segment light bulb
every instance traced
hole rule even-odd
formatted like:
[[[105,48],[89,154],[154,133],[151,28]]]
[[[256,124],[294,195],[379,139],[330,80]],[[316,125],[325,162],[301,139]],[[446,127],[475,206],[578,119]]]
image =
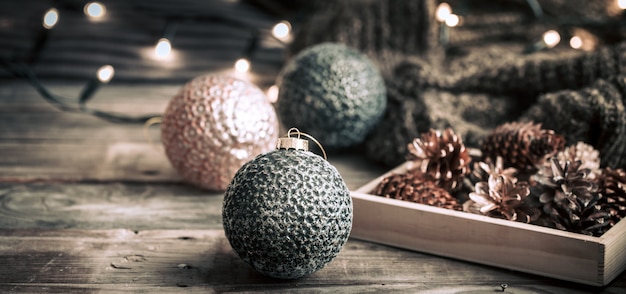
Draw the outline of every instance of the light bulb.
[[[115,72],[113,66],[109,65],[105,65],[101,67],[100,67],[97,72],[97,76],[98,80],[102,83],[108,83],[113,77]]]
[[[234,66],[236,71],[240,73],[244,73],[248,72],[250,67],[250,63],[247,59],[243,58],[241,58],[236,61],[235,66]]]
[[[570,46],[574,49],[580,49],[583,45],[583,40],[578,36],[573,36],[570,40],[569,42]]]
[[[97,19],[102,18],[106,13],[106,8],[103,3],[97,2],[88,2],[84,7],[84,13],[88,16],[92,18]]]
[[[440,22],[445,22],[447,18],[451,13],[452,11],[450,5],[447,3],[444,2],[440,4],[439,5],[436,10],[436,19]]]
[[[617,0],[617,4],[620,9],[626,9],[626,0]]]
[[[161,38],[158,42],[155,48],[155,56],[160,59],[163,59],[169,56],[171,52],[171,42],[166,38]]]
[[[59,19],[59,14],[57,9],[55,8],[51,8],[44,14],[43,21],[43,27],[47,29],[52,29],[57,23]]]
[[[557,31],[553,30],[548,30],[550,31],[546,31],[543,35],[543,40],[547,48],[552,48],[556,46],[560,41],[561,39],[560,35]]]
[[[281,39],[285,38],[289,35],[291,30],[291,26],[289,22],[287,21],[281,21],[273,27],[272,32],[273,36],[279,39]]]
[[[451,14],[447,16],[445,20],[445,24],[450,27],[455,27],[460,24],[460,19],[458,15],[454,14]]]
[[[273,86],[269,87],[266,93],[267,96],[270,103],[273,103],[277,101],[279,92],[279,87],[276,85],[271,85]]]

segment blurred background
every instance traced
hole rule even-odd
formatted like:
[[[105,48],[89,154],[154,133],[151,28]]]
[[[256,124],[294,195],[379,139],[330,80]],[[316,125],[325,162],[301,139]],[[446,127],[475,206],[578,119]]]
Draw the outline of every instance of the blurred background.
[[[0,1],[0,83],[25,82],[43,96],[48,96],[42,85],[61,85],[56,90],[85,101],[95,95],[112,96],[101,84],[134,86],[145,85],[144,91],[160,98],[152,108],[132,107],[122,99],[93,99],[92,105],[107,110],[160,113],[177,88],[195,77],[209,73],[233,73],[256,84],[275,102],[278,96],[277,78],[289,58],[304,49],[323,42],[343,43],[367,55],[381,71],[387,92],[387,104],[384,117],[372,131],[365,146],[358,146],[373,161],[394,167],[405,159],[407,141],[431,129],[454,128],[467,144],[474,147],[495,127],[509,121],[534,121],[565,135],[568,142],[585,141],[601,151],[604,162],[616,167],[626,165],[622,143],[626,138],[626,115],[612,110],[623,108],[622,78],[626,67],[623,41],[625,35],[624,0],[572,1],[555,0],[451,1],[360,0],[336,1],[237,0],[186,1],[55,1],[34,0],[25,2]],[[5,97],[14,95],[24,87],[7,87]],[[65,87],[69,82],[77,86],[85,84],[82,92]],[[93,81],[101,68],[107,81]],[[587,94],[595,91],[601,92],[601,98]],[[156,89],[163,85],[175,86],[167,89]]]
[[[223,0],[197,1],[122,1],[118,0],[95,2],[70,0],[64,1],[35,0],[22,2],[0,1],[0,58],[5,62],[27,64],[39,78],[80,82],[90,80],[101,65],[110,64],[115,68],[113,83],[183,83],[194,77],[208,72],[232,69],[239,58],[247,58],[251,63],[249,78],[261,86],[270,87],[283,62],[286,36],[281,39],[272,36],[272,28],[279,22],[295,15],[298,11],[297,2],[256,0],[245,1]],[[168,38],[170,49],[161,47],[158,53],[156,47],[162,38]],[[13,76],[4,67],[0,72],[0,77],[4,80]]]

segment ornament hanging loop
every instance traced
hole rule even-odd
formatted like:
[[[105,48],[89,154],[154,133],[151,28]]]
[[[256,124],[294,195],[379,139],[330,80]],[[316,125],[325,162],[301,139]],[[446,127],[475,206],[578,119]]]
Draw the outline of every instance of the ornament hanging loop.
[[[318,146],[322,153],[325,160],[327,160],[327,156],[325,150],[319,141],[310,135],[306,133],[301,132],[296,128],[290,128],[287,133],[287,137],[279,138],[276,147],[278,149],[291,149],[309,151],[308,145],[308,141],[305,139],[301,139],[301,135],[313,141]],[[298,137],[291,137],[296,136]]]
[[[292,136],[292,132],[295,132],[296,136],[297,134],[297,139],[300,139],[300,135],[302,134],[297,128],[293,127],[289,129],[287,133],[287,137],[291,138],[290,137]]]

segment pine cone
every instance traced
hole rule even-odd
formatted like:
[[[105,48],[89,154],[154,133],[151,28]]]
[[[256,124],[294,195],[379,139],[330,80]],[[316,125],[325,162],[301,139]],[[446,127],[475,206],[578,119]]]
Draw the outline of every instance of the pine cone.
[[[486,158],[485,161],[475,162],[471,173],[470,178],[473,184],[480,182],[487,182],[490,176],[498,176],[502,175],[510,177],[514,177],[517,173],[517,169],[510,167],[505,169],[503,166],[503,161],[502,157],[498,156],[495,164],[493,164],[491,158]]]
[[[551,164],[549,169],[544,167],[539,170],[537,174],[533,177],[536,182],[541,185],[543,193],[539,197],[541,203],[559,202],[568,197],[572,203],[576,198],[588,202],[597,197],[598,186],[595,180],[590,176],[591,172],[589,169],[581,169],[582,162],[578,161],[570,162],[571,161],[561,162],[555,157],[552,157],[549,162]]]
[[[466,201],[463,206],[465,211],[476,213],[480,213],[488,216],[502,218],[510,220],[528,223],[538,218],[539,214],[538,210],[526,204],[527,198],[530,194],[530,189],[527,182],[517,182],[517,178],[504,175],[490,175],[487,182],[480,182],[475,185],[475,191],[469,194],[470,200]]]
[[[612,226],[620,220],[626,217],[626,171],[622,169],[613,169],[606,167],[608,168],[603,169],[601,174],[598,178],[599,186],[599,198],[597,203],[602,211],[608,212],[610,216],[610,225]]]
[[[549,216],[551,223],[551,227],[571,232],[595,236],[600,236],[607,231],[611,227],[610,216],[608,212],[600,210],[597,204],[598,194],[587,203],[579,198],[577,198],[570,202],[568,197],[560,202],[554,202],[544,206],[544,210],[549,209]]]
[[[405,174],[393,174],[383,179],[374,190],[373,194],[389,198],[408,201],[418,203],[460,211],[462,208],[457,199],[453,197],[444,189],[438,186],[432,181],[418,173],[409,173]]]
[[[486,137],[481,146],[484,158],[490,158],[493,160],[499,156],[503,157],[504,167],[514,167],[523,173],[532,174],[536,172],[538,166],[542,165],[547,157],[552,156],[564,148],[564,137],[556,134],[551,130],[547,130],[541,129],[541,125],[530,122],[525,123],[519,122],[514,122],[501,125],[494,130],[491,134]]]
[[[460,190],[462,186],[464,176],[470,172],[469,166],[471,158],[460,137],[456,135],[452,129],[447,128],[443,133],[432,129],[428,132],[422,134],[420,138],[415,138],[412,143],[408,144],[408,149],[409,153],[406,159],[413,161],[414,165],[408,169],[408,173],[415,172],[427,175],[439,186],[450,192],[454,192]]]
[[[561,162],[570,162],[581,161],[583,164],[578,168],[583,169],[588,169],[594,173],[599,172],[600,163],[599,152],[592,146],[583,142],[579,141],[576,145],[572,145],[557,153],[556,158]],[[546,161],[547,164],[550,165],[550,161]]]
[[[610,228],[609,213],[601,211],[597,202],[599,198],[598,185],[587,168],[581,168],[583,162],[579,161],[569,162],[561,162],[554,156],[550,161],[551,167],[541,169],[534,177],[537,184],[533,190],[533,194],[539,202],[545,217],[540,224],[567,231],[589,235],[599,236]]]

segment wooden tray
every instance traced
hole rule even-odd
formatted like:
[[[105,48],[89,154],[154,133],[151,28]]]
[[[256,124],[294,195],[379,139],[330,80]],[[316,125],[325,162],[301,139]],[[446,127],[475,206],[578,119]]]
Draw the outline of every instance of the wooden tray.
[[[352,192],[354,215],[351,237],[358,239],[489,265],[597,286],[607,285],[626,268],[626,222],[622,221],[599,238],[538,226],[420,204],[368,194],[385,177],[392,173],[404,173],[407,167],[405,163]]]

